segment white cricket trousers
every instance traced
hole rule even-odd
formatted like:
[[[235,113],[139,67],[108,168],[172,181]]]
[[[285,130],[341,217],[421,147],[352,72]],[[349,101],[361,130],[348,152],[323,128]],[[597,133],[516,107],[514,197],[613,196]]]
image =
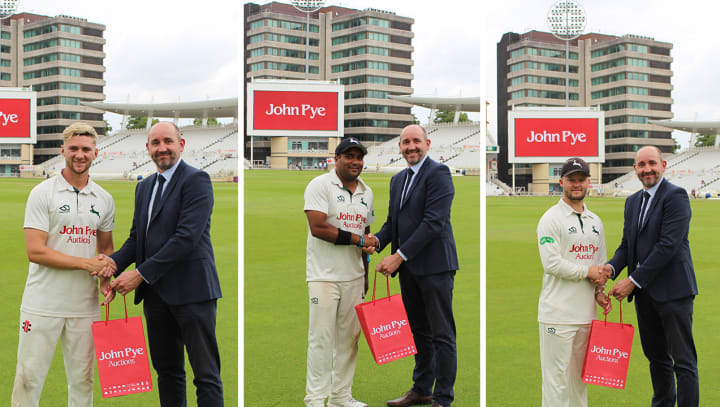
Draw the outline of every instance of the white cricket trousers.
[[[582,382],[581,376],[588,339],[591,324],[568,325],[539,323],[540,337],[540,349],[542,376],[542,407],[587,407],[587,385]]]
[[[309,322],[305,405],[310,406],[323,406],[324,399],[328,397],[332,400],[348,399],[350,396],[357,359],[359,338],[361,329],[354,307],[362,302],[364,287],[364,278],[344,282],[308,282],[309,300]]]
[[[91,327],[92,323],[99,318],[99,310],[96,318],[67,318],[40,316],[20,311],[20,321],[19,342],[17,356],[16,374],[12,394],[12,407],[38,407],[44,383],[56,349],[57,341],[61,341],[64,363],[68,386],[68,407],[91,407],[93,403],[94,359],[95,358]],[[52,394],[47,394],[44,404],[52,401],[57,406]]]

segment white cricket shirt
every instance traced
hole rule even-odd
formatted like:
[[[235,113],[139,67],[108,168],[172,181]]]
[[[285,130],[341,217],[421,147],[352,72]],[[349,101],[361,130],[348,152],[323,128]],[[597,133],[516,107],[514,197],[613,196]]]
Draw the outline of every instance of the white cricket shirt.
[[[304,210],[311,210],[325,213],[329,224],[343,230],[363,236],[366,227],[374,221],[373,192],[358,176],[358,183],[355,193],[351,193],[342,183],[334,170],[314,178],[307,186],[304,195],[305,202]],[[364,276],[364,271],[361,255],[361,249],[354,245],[336,245],[313,236],[308,225],[307,254],[306,265],[307,281],[350,281]]]
[[[589,266],[605,264],[607,257],[604,229],[601,219],[585,207],[584,212],[580,215],[561,199],[559,203],[547,210],[541,218],[537,227],[538,245],[544,273],[538,308],[538,321],[545,323],[570,324],[582,324],[589,323],[596,318],[596,306],[593,283],[586,279]]]
[[[97,231],[110,232],[114,227],[114,203],[111,195],[91,180],[78,192],[59,174],[44,181],[32,189],[27,202],[25,215],[24,228],[30,228],[48,232],[47,247],[72,256],[90,258],[96,255],[97,241]],[[45,316],[68,317],[94,317],[99,312],[99,303],[97,279],[84,270],[66,270],[56,269],[30,262],[29,273],[24,290],[21,307],[22,311]]]

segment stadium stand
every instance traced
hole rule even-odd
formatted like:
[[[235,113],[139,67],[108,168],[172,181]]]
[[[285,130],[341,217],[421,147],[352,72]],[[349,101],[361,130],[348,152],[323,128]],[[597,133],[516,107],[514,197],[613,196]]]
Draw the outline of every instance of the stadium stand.
[[[186,142],[182,157],[188,164],[204,170],[214,179],[230,177],[238,175],[238,126],[236,122],[228,125],[208,126],[188,126],[180,128],[182,136]],[[125,179],[148,175],[155,171],[155,166],[148,154],[145,146],[148,129],[134,129],[121,131],[105,137],[98,142],[98,158],[94,161],[90,171],[91,175],[97,179]],[[48,175],[52,175],[63,168],[65,164],[63,157],[59,156],[39,165],[39,170]]]
[[[713,197],[718,196],[720,191],[720,149],[713,147],[701,147],[683,151],[675,155],[666,157],[667,167],[664,176],[673,183],[686,189],[689,193],[694,189],[699,197],[708,193]],[[631,172],[612,181],[606,188],[611,188],[616,196],[626,196],[639,190],[642,186],[635,173]]]
[[[437,161],[443,162],[455,172],[470,171],[479,173],[481,162],[480,140],[481,126],[480,122],[468,122],[455,125],[451,123],[431,124],[425,126],[431,145],[427,155]],[[365,159],[365,164],[370,168],[374,168],[382,172],[397,172],[407,166],[398,149],[399,136],[382,143],[368,148],[368,153]]]

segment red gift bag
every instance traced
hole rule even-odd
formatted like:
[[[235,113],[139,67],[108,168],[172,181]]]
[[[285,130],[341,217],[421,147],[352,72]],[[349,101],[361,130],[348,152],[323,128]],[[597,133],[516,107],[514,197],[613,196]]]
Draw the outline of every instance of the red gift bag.
[[[142,320],[140,316],[127,318],[126,302],[125,305],[125,319],[109,320],[109,305],[106,306],[106,320],[93,322],[92,330],[99,376],[103,398],[113,397],[137,393],[152,391],[152,384]]]
[[[628,368],[634,332],[634,327],[630,324],[622,324],[622,307],[620,301],[620,323],[607,322],[607,312],[605,316],[605,321],[593,320],[590,332],[582,373],[582,379],[585,383],[615,388],[624,389]]]
[[[366,339],[375,360],[378,365],[409,356],[417,353],[402,299],[400,295],[390,296],[389,280],[386,276],[388,297],[375,300],[377,272],[375,272],[372,301],[359,304],[355,307],[356,312]]]

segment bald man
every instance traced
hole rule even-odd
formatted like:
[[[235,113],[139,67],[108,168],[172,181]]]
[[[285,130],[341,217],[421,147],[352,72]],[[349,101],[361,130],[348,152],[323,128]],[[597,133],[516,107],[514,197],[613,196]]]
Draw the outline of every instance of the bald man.
[[[411,124],[402,130],[399,143],[400,152],[408,164],[407,168],[392,177],[390,184],[390,199],[387,220],[377,234],[379,251],[391,243],[391,255],[385,257],[375,269],[386,275],[399,275],[402,298],[406,309],[417,350],[413,375],[413,387],[402,397],[387,402],[388,406],[400,407],[431,403],[437,407],[449,407],[454,399],[454,385],[457,367],[456,332],[452,307],[452,298],[455,272],[459,268],[450,217],[454,188],[448,167],[426,156],[431,144],[423,127]]]
[[[616,279],[623,268],[628,267],[628,277],[616,283],[609,293],[619,300],[626,298],[630,301],[634,299],[641,341],[644,353],[648,360],[654,393],[651,406],[656,407],[673,407],[676,401],[678,407],[698,406],[699,394],[697,356],[692,333],[692,319],[694,298],[698,292],[688,239],[691,211],[687,191],[663,178],[667,163],[656,146],[646,146],[637,151],[634,169],[644,188],[627,198],[625,206],[623,236],[620,244],[609,264],[613,270],[612,278]]]

